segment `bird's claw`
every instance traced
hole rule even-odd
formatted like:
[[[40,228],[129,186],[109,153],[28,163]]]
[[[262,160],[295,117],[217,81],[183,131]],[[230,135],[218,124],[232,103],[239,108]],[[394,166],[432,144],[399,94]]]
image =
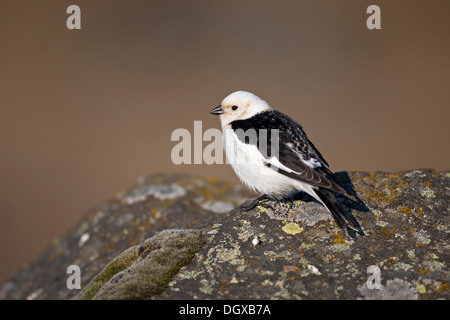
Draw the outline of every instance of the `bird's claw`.
[[[268,200],[267,196],[264,194],[252,200],[248,200],[242,204],[241,204],[240,208],[245,211],[248,211],[253,209],[261,202]]]

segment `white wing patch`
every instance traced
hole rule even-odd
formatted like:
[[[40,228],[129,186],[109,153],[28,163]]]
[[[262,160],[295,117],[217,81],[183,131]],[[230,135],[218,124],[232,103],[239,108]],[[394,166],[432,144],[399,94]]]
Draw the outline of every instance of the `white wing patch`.
[[[308,160],[307,161],[302,158],[301,159],[302,161],[311,168],[315,168],[320,167],[322,166],[320,162],[318,162],[315,158],[311,158]]]
[[[299,159],[300,160],[308,166],[313,169],[319,167],[323,166],[322,165],[317,159],[311,157],[309,160],[305,160],[301,154],[295,149],[293,144],[291,143],[286,143],[286,145],[290,147],[294,153],[298,155]],[[295,172],[291,170],[289,170],[292,172]]]

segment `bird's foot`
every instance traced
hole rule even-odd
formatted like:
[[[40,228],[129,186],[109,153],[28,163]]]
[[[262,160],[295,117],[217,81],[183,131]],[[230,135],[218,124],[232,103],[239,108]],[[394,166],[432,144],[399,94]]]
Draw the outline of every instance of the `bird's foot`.
[[[252,200],[248,200],[241,205],[240,208],[245,211],[248,211],[254,209],[261,201],[268,200],[268,199],[267,195],[264,194]]]

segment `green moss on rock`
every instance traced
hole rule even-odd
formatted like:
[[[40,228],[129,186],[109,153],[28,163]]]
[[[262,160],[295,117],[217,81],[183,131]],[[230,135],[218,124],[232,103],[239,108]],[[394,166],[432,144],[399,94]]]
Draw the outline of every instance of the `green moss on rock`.
[[[165,230],[136,246],[128,249],[122,253],[107,265],[103,270],[87,287],[80,295],[78,299],[145,299],[163,291],[164,288],[178,271],[182,267],[190,262],[201,245],[201,232],[197,230]]]
[[[82,293],[79,297],[79,299],[84,300],[89,300],[93,298],[98,292],[113,276],[126,269],[130,267],[138,258],[137,251],[138,246],[134,246],[126,250],[117,257],[106,266],[100,274],[96,277],[94,279]]]

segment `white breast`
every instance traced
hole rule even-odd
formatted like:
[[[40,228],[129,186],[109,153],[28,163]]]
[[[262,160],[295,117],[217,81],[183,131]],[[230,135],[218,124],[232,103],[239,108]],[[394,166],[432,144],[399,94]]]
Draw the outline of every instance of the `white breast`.
[[[228,161],[241,181],[251,189],[257,192],[262,193],[274,198],[280,199],[299,189],[294,180],[278,173],[268,167],[264,163],[265,159],[255,145],[247,144],[240,141],[232,129],[223,129],[223,145]]]

